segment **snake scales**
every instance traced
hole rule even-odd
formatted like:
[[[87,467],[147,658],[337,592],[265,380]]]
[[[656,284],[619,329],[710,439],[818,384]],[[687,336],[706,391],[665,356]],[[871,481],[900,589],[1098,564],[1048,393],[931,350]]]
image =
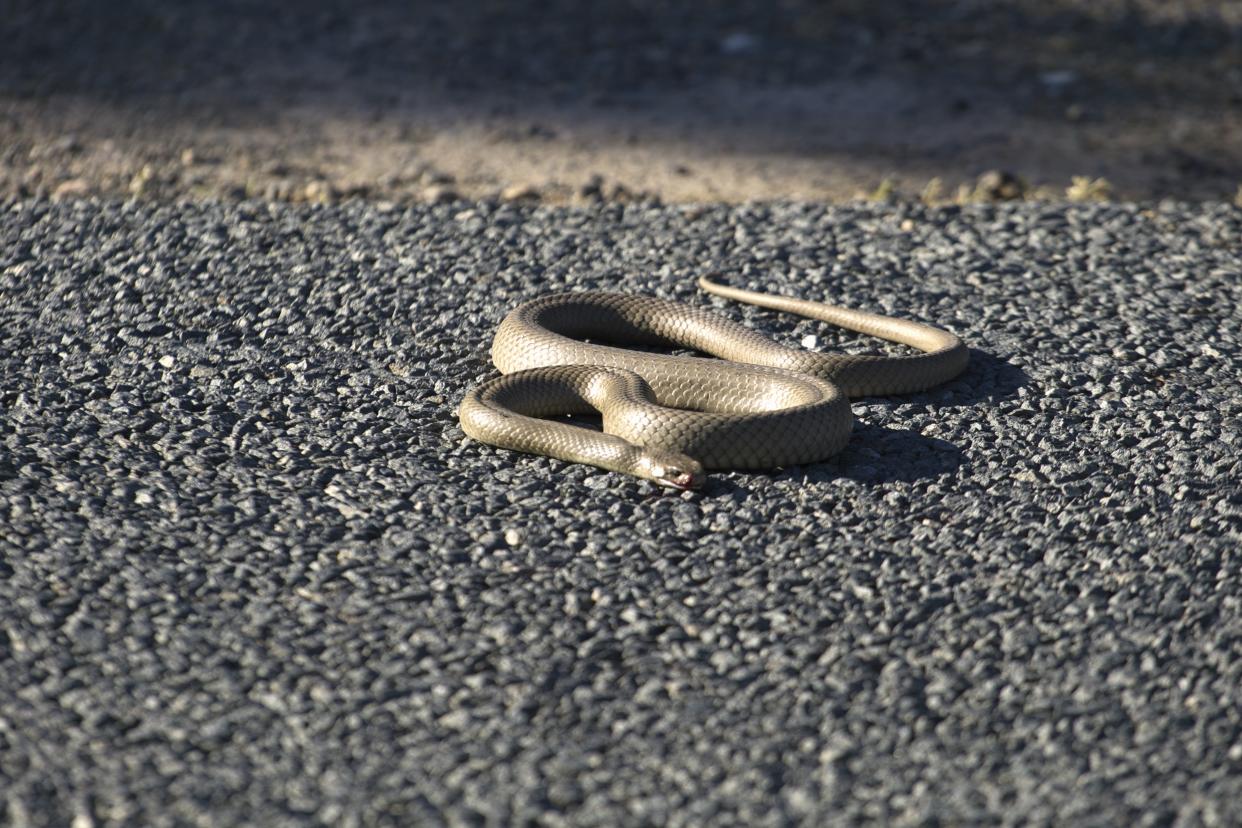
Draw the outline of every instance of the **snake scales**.
[[[927,325],[821,303],[739,289],[701,278],[698,285],[709,293],[768,308],[787,311],[916,348],[924,353],[906,356],[826,354],[790,348],[712,312],[657,298],[599,292],[561,293],[521,304],[502,321],[491,348],[493,362],[503,375],[468,391],[458,408],[464,432],[480,442],[637,475],[677,489],[698,488],[704,481],[704,468],[765,468],[820,461],[843,449],[853,424],[848,397],[916,392],[950,380],[965,369],[969,352],[957,336]],[[679,346],[714,355],[717,359],[651,353],[582,341],[589,338],[636,346]],[[602,414],[603,432],[546,418],[594,412]]]

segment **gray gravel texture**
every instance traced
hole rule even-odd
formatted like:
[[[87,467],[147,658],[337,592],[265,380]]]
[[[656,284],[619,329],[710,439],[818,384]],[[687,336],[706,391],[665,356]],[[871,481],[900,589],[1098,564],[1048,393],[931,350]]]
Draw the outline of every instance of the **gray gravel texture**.
[[[936,824],[1221,825],[1242,823],[1242,513],[1238,378],[1242,363],[1242,211],[1228,206],[815,206],[538,208],[459,203],[417,208],[9,202],[0,212],[0,823],[15,825],[449,824],[644,825]],[[561,288],[618,288],[717,306],[792,344],[816,333],[825,347],[872,347],[811,324],[698,296],[692,277],[716,267],[744,283],[920,318],[954,329],[977,350],[965,376],[925,395],[857,401],[855,437],[837,460],[762,474],[717,474],[703,494],[670,495],[625,476],[484,447],[463,437],[452,410],[466,387],[492,374],[486,353],[493,327],[514,303]]]

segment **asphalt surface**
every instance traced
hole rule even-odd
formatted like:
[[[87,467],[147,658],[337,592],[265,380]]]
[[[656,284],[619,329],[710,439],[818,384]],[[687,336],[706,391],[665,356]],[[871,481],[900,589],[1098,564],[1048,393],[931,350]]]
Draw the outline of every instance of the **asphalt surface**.
[[[1023,205],[931,210],[915,206],[679,208],[633,205],[574,210],[459,203],[412,209],[9,202],[0,209],[0,823],[15,825],[573,824],[770,825],[839,823],[1238,824],[1242,821],[1242,516],[1238,378],[1242,363],[1242,211],[1229,206]],[[515,302],[562,288],[617,288],[714,305],[790,343],[816,334],[820,347],[874,347],[806,323],[697,296],[693,276],[720,268],[739,282],[920,318],[954,329],[976,350],[965,376],[928,394],[856,402],[857,428],[847,451],[831,462],[758,474],[718,473],[702,494],[671,495],[618,474],[484,447],[463,437],[452,410],[466,387],[492,374],[486,351],[495,324]]]

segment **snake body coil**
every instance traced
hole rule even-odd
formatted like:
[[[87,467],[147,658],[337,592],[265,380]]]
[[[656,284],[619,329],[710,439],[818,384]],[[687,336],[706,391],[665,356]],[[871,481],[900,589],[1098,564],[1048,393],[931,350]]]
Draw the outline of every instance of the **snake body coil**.
[[[703,468],[765,468],[820,461],[843,449],[853,425],[847,397],[915,392],[948,381],[965,369],[969,351],[955,335],[921,324],[810,301],[731,288],[703,278],[698,283],[708,292],[756,305],[788,311],[914,347],[924,352],[910,357],[828,354],[792,349],[712,312],[657,298],[596,292],[558,294],[530,301],[513,310],[501,323],[492,346],[493,362],[503,375],[468,392],[458,409],[464,432],[481,442],[634,474],[676,488],[695,488],[703,483]],[[717,359],[658,354],[581,341],[588,338],[636,346],[679,346],[714,355]],[[545,418],[593,412],[602,414],[603,433]]]

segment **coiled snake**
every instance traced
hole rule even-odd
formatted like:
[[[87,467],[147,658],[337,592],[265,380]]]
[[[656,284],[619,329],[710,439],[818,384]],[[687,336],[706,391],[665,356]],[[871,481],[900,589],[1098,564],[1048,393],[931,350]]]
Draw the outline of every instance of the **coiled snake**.
[[[704,468],[758,469],[821,461],[841,450],[849,438],[853,418],[847,397],[915,392],[946,382],[965,370],[969,351],[957,336],[927,325],[816,302],[729,287],[703,277],[698,286],[710,293],[768,308],[787,311],[916,348],[924,353],[906,356],[828,354],[794,349],[709,311],[658,298],[599,292],[562,293],[529,301],[512,310],[498,328],[490,354],[502,375],[469,391],[457,409],[465,433],[481,442],[636,475],[676,489],[698,488],[704,481]],[[713,355],[721,359],[656,354],[582,341],[589,338],[636,346],[680,346]],[[594,412],[602,415],[603,432],[546,418]]]

